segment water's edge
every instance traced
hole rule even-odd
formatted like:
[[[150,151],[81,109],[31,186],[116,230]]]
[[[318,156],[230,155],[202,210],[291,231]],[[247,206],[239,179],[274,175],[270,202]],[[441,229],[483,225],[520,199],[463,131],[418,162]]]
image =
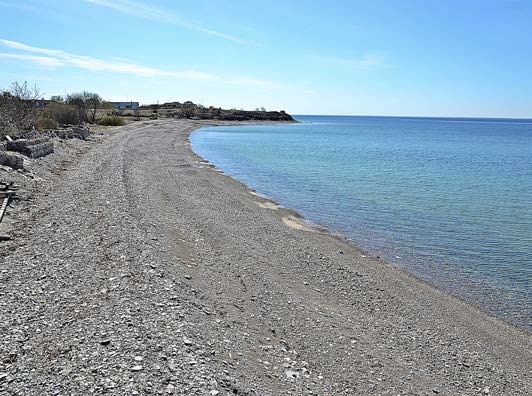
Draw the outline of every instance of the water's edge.
[[[513,321],[509,318],[498,314],[484,305],[472,300],[467,296],[436,282],[432,279],[425,278],[411,270],[405,264],[384,255],[380,252],[369,249],[358,244],[355,240],[344,233],[325,224],[310,220],[297,210],[285,204],[270,197],[267,192],[258,190],[252,187],[236,177],[200,155],[194,148],[191,138],[194,134],[199,133],[204,129],[217,127],[217,124],[212,126],[206,126],[196,129],[189,134],[187,138],[191,151],[197,156],[210,165],[212,170],[221,173],[246,187],[250,192],[255,193],[277,205],[287,209],[293,212],[311,227],[317,227],[321,229],[330,236],[349,244],[361,252],[367,255],[378,259],[416,279],[417,280],[454,297],[467,304],[475,307],[484,313],[524,332],[528,334],[532,333],[531,328],[525,324]],[[241,125],[233,125],[229,127],[241,127]],[[262,125],[260,122],[255,125]]]

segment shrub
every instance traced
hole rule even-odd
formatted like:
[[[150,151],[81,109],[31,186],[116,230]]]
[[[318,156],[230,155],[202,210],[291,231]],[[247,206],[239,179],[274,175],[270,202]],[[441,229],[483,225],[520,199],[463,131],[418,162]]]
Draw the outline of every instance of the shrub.
[[[76,125],[80,123],[79,115],[77,110],[75,107],[62,103],[50,103],[46,108],[43,113],[44,117],[54,120],[61,125]]]
[[[109,116],[105,116],[100,120],[99,125],[110,126],[120,126],[125,125],[125,123],[124,119],[119,116],[111,115],[107,115]]]
[[[59,126],[58,122],[54,120],[49,118],[42,117],[37,120],[36,125],[35,125],[38,130],[57,129]]]

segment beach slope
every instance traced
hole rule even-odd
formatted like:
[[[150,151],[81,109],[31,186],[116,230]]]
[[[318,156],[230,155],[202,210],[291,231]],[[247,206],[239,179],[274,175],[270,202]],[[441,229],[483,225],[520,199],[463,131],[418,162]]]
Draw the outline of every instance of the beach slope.
[[[218,171],[191,151],[188,135],[209,121],[162,120],[128,126],[60,163],[62,167],[50,173],[43,191],[31,202],[31,215],[18,225],[17,238],[1,247],[0,331],[1,365],[0,392],[26,394],[139,394],[336,395],[401,394],[432,395],[529,395],[530,335],[507,324],[303,221],[293,212],[253,193],[249,188]]]

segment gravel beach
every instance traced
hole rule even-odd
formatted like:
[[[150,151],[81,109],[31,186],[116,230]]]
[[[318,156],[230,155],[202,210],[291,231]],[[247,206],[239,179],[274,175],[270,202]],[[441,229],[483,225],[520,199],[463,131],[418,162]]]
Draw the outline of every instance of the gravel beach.
[[[136,123],[93,136],[89,141],[62,143],[54,154],[32,164],[31,177],[12,172],[32,192],[14,204],[1,228],[14,238],[0,246],[0,394],[39,395],[135,394],[232,395],[530,395],[531,345],[530,335],[368,254],[337,237],[308,224],[295,213],[253,193],[249,188],[220,172],[192,152],[188,138],[195,129],[213,123],[187,120],[157,120]]]

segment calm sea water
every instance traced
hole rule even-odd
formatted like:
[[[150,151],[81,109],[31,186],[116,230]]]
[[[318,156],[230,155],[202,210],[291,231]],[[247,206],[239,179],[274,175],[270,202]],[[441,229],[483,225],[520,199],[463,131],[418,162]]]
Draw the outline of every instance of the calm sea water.
[[[532,230],[532,120],[312,116],[299,116],[300,124],[204,128],[191,136],[194,151],[230,175],[285,206],[297,210],[308,219],[345,234],[357,245],[493,313],[531,331]]]

